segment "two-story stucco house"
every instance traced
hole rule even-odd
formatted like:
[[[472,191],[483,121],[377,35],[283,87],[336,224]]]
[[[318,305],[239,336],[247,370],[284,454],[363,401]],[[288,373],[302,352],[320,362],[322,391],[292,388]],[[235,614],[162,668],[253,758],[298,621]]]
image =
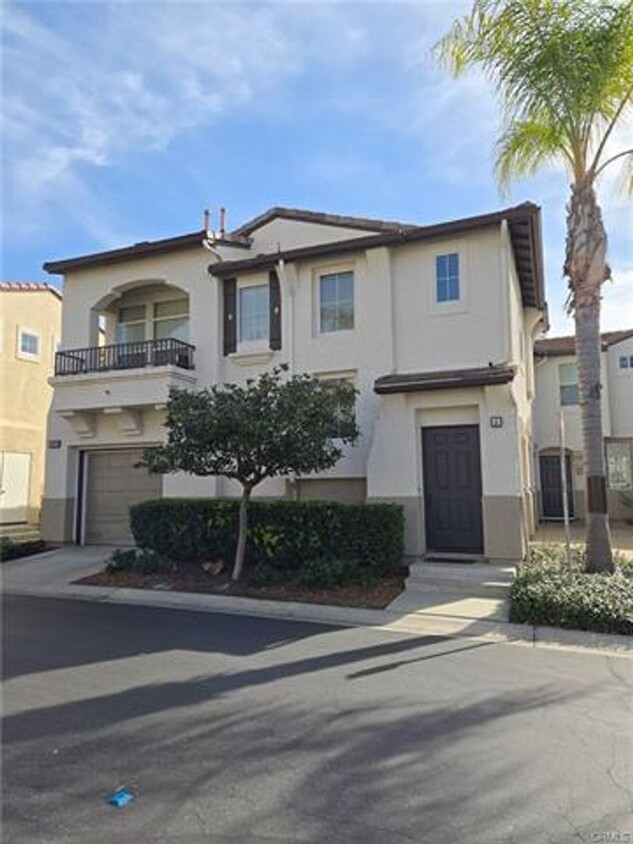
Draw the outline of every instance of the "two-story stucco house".
[[[536,398],[534,404],[534,443],[536,466],[538,515],[541,520],[559,520],[563,518],[562,474],[560,465],[561,447],[560,417],[562,413],[567,483],[568,511],[571,518],[583,519],[585,511],[585,484],[581,418],[579,402],[578,376],[574,336],[539,339],[535,344],[535,366]],[[603,428],[607,473],[607,505],[610,519],[633,518],[633,509],[624,506],[621,493],[633,494],[633,329],[606,333],[602,335],[601,371]]]
[[[150,476],[135,466],[142,448],[164,439],[165,404],[171,385],[192,389],[250,378],[269,366],[286,363],[290,373],[311,372],[324,379],[349,379],[359,391],[356,412],[362,436],[333,469],[320,475],[272,479],[255,489],[255,496],[396,502],[405,507],[407,551],[415,555],[465,555],[503,561],[520,557],[532,526],[531,405],[534,393],[533,342],[545,319],[539,208],[529,203],[497,212],[423,227],[275,207],[230,233],[205,231],[46,264],[48,272],[65,275],[62,345],[52,381],[55,393],[49,437],[62,445],[49,453],[44,522],[45,537],[52,542],[129,542],[127,511],[132,501],[157,496],[234,496],[239,489],[226,479],[178,475]],[[106,344],[99,348],[98,326],[105,326]]]
[[[0,526],[3,534],[28,537],[30,531],[23,526],[38,527],[44,482],[44,466],[47,417],[53,392],[47,381],[53,372],[55,354],[61,331],[61,292],[49,284],[26,283],[0,283]]]

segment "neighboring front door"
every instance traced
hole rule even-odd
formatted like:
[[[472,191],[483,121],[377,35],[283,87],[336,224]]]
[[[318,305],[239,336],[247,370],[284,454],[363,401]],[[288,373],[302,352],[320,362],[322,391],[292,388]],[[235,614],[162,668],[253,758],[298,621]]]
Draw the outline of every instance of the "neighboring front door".
[[[559,455],[541,455],[539,459],[540,465],[541,492],[542,498],[542,510],[544,519],[564,519],[563,506],[561,466]],[[566,469],[569,516],[573,518],[573,497],[570,455],[566,455]]]
[[[479,430],[477,425],[422,428],[422,439],[427,551],[466,553],[483,553],[482,506]]]

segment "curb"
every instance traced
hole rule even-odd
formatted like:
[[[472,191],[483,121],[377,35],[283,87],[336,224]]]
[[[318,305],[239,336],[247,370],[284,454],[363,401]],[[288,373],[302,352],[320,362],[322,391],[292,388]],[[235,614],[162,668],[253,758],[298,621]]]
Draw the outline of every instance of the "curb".
[[[361,627],[389,632],[473,639],[491,643],[555,649],[629,658],[633,658],[633,640],[625,636],[501,622],[492,622],[417,612],[404,614],[388,610],[376,610],[326,605],[190,593],[91,586],[70,585],[36,589],[20,588],[5,590],[6,595],[82,600],[133,606],[143,606],[190,611],[257,617],[345,627]]]

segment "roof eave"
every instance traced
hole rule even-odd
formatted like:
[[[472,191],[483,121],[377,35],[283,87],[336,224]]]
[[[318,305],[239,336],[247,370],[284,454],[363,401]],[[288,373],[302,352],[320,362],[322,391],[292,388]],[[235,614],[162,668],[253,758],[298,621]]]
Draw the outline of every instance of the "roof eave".
[[[197,247],[203,248],[202,244],[207,235],[207,231],[201,230],[196,232],[156,241],[147,241],[113,250],[44,263],[43,268],[48,274],[64,274],[69,271],[119,263],[130,260],[140,259]],[[249,249],[251,245],[245,240],[241,241],[225,238],[214,242],[218,246],[226,246]]]
[[[545,311],[540,218],[540,208],[532,203],[524,203],[519,206],[488,214],[427,226],[410,228],[348,239],[259,255],[248,259],[226,261],[208,265],[208,272],[219,278],[225,278],[244,273],[263,271],[272,268],[280,259],[288,263],[301,260],[356,252],[368,249],[412,243],[427,239],[499,225],[506,219],[511,230],[514,250],[521,235],[515,229],[520,225],[526,226],[529,238],[528,253],[530,268],[521,273],[518,265],[523,305]]]
[[[496,369],[484,370],[466,370],[436,374],[422,373],[416,379],[416,375],[392,376],[383,376],[374,382],[374,391],[378,394],[390,394],[405,393],[487,386],[501,385],[509,383],[514,379],[516,372],[515,367],[501,367]]]

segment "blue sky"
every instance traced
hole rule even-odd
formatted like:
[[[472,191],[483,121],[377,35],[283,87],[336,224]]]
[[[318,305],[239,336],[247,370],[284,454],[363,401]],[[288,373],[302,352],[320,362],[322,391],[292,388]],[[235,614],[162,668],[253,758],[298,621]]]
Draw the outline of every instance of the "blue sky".
[[[428,51],[467,2],[395,2],[156,3],[137,0],[131,3],[83,2],[6,2],[3,9],[4,103],[3,281],[51,280],[41,269],[42,262],[201,229],[203,208],[227,207],[230,229],[275,204],[425,224],[492,210],[529,199],[543,207],[548,297],[553,332],[574,331],[564,312],[565,286],[561,278],[567,181],[564,173],[553,170],[514,186],[508,195],[500,196],[491,169],[498,114],[487,85],[475,75],[456,82],[434,66]],[[631,202],[608,180],[601,190],[615,282],[605,286],[603,328],[633,326],[633,214]],[[629,123],[618,140],[633,134]]]

